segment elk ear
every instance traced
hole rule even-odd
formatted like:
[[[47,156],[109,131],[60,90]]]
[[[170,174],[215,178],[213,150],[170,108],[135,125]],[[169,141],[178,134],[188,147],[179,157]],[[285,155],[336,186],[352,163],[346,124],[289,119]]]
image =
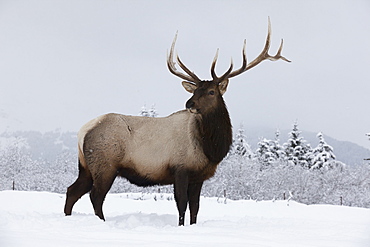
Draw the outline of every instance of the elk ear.
[[[186,91],[193,94],[197,87],[197,86],[189,82],[185,81],[183,81],[182,84]]]
[[[230,80],[226,79],[224,80],[220,83],[219,84],[219,90],[222,96],[225,92],[226,92],[229,81]]]

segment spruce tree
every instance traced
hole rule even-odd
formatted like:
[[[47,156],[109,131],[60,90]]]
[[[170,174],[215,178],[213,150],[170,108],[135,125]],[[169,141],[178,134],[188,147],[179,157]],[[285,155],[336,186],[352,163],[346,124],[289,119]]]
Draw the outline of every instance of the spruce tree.
[[[150,116],[145,104],[142,106],[140,113],[139,111],[139,116],[148,117]]]
[[[237,132],[231,148],[230,151],[231,154],[237,155],[249,158],[250,160],[253,156],[253,153],[250,146],[247,142],[246,137],[244,133],[244,129],[242,124],[241,123],[240,127]]]
[[[150,117],[157,117],[158,115],[158,114],[155,108],[155,104],[153,104],[149,110],[147,109],[145,103],[143,107],[142,106],[140,113],[139,111],[139,116]]]
[[[158,115],[158,114],[155,108],[155,104],[153,104],[150,109],[149,112],[149,117],[157,117]]]
[[[279,130],[276,130],[275,135],[275,139],[273,140],[266,139],[264,138],[259,141],[257,145],[258,145],[257,149],[256,150],[256,159],[261,163],[265,165],[269,165],[275,163],[275,162],[285,160],[286,155],[285,152],[284,148],[281,146],[279,142],[280,142],[279,138],[280,134]]]
[[[275,132],[275,139],[270,142],[270,149],[273,154],[274,154],[275,158],[275,160],[285,160],[286,156],[286,154],[283,146],[281,145],[280,144],[280,132],[278,128]]]
[[[272,150],[271,148],[273,147],[273,141],[265,138],[263,138],[258,142],[257,146],[258,146],[256,150],[256,157],[257,161],[263,165],[263,166],[267,166],[274,162],[277,158],[275,154]]]
[[[319,137],[319,142],[318,146],[314,149],[313,150],[313,156],[312,165],[311,169],[320,169],[325,168],[323,169],[328,169],[344,165],[340,162],[336,161],[336,157],[334,153],[333,147],[327,144],[322,133],[320,131],[317,135],[318,139]]]
[[[287,142],[284,145],[285,152],[287,156],[287,160],[294,163],[295,165],[299,165],[305,168],[309,169],[312,165],[311,161],[312,159],[312,149],[310,145],[306,143],[306,142],[303,137],[299,136],[301,135],[301,131],[300,130],[299,132],[297,120],[293,125],[293,129],[292,130],[289,134],[289,138]]]

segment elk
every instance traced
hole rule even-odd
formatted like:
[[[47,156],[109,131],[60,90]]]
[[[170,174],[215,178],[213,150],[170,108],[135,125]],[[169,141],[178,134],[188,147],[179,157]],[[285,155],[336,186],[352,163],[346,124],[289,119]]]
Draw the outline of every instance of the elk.
[[[80,130],[78,134],[78,160],[79,172],[77,180],[67,189],[64,213],[71,216],[73,206],[81,196],[90,191],[90,197],[95,213],[100,219],[105,220],[102,209],[103,202],[116,177],[120,176],[139,186],[148,186],[174,184],[174,194],[179,216],[178,225],[184,225],[185,212],[189,203],[190,215],[190,224],[196,224],[199,207],[200,194],[203,182],[213,176],[218,165],[228,152],[232,141],[232,128],[229,115],[223,97],[229,83],[229,79],[245,72],[267,59],[275,61],[280,59],[291,62],[281,55],[283,39],[275,56],[269,55],[271,24],[268,20],[268,32],[265,45],[261,53],[251,62],[247,63],[245,40],[242,52],[242,66],[234,71],[232,59],[229,69],[222,75],[217,77],[215,70],[218,54],[218,49],[211,65],[211,72],[212,80],[202,80],[186,67],[177,54],[176,59],[179,66],[185,73],[178,71],[175,66],[174,57],[174,49],[177,37],[176,33],[167,60],[167,65],[170,72],[183,80],[182,85],[192,96],[186,103],[186,109],[162,118],[154,118],[122,115],[113,113],[100,116],[86,123]]]

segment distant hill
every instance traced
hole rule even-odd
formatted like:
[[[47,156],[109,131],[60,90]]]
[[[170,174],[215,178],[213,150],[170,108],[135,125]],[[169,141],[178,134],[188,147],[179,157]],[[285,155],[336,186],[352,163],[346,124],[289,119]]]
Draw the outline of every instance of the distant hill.
[[[36,131],[25,131],[7,132],[0,134],[0,148],[2,148],[18,138],[18,139],[22,140],[22,147],[31,154],[34,159],[44,159],[52,162],[61,152],[66,151],[77,153],[77,132],[63,132],[59,130],[52,131],[43,133]],[[345,141],[339,141],[333,138],[324,135],[326,142],[333,147],[337,160],[341,161],[348,165],[363,164],[365,158],[370,158],[370,150],[353,143]],[[260,138],[275,139],[275,129],[269,128],[245,128],[246,139],[254,151]],[[318,142],[317,133],[302,131],[301,135],[313,148],[317,146]],[[280,143],[282,144],[287,141],[290,130],[280,130]],[[233,130],[236,134],[237,127]]]

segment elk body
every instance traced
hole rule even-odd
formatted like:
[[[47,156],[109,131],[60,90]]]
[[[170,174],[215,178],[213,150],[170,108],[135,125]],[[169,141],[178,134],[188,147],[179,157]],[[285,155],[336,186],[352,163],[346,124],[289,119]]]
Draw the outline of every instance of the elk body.
[[[226,91],[229,79],[246,71],[267,59],[275,61],[279,59],[288,60],[281,56],[282,42],[276,56],[268,55],[271,29],[269,20],[267,40],[264,49],[256,59],[247,64],[245,48],[245,41],[243,49],[243,65],[238,69],[233,71],[233,62],[223,75],[218,77],[215,72],[217,53],[212,63],[211,70],[212,80],[206,81],[200,79],[184,65],[177,55],[176,59],[178,64],[186,74],[176,70],[174,61],[174,48],[177,36],[176,34],[167,59],[167,64],[171,73],[185,80],[181,83],[185,89],[194,95],[186,102],[186,109],[163,118],[156,118],[129,116],[117,114],[107,114],[92,120],[83,126],[79,132],[78,137],[79,174],[77,180],[68,188],[64,211],[66,215],[71,215],[73,206],[80,197],[90,191],[90,198],[96,214],[99,218],[104,219],[102,207],[105,197],[116,177],[120,176],[139,186],[145,186],[174,184],[174,193],[179,215],[179,225],[184,225],[185,212],[189,203],[191,225],[196,223],[199,206],[199,200],[203,182],[213,176],[218,165],[226,155],[232,142],[232,128],[228,112],[222,96]]]

